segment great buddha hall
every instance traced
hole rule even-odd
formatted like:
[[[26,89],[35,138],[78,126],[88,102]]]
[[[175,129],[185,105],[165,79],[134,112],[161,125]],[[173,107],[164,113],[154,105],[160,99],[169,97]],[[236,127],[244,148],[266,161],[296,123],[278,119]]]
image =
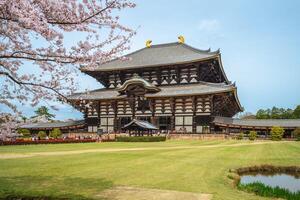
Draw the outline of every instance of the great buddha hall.
[[[148,122],[156,126],[159,130],[172,131],[184,131],[188,133],[206,133],[214,131],[212,124],[215,116],[230,117],[243,110],[238,98],[236,85],[227,79],[222,64],[220,51],[202,50],[189,46],[179,39],[179,42],[163,44],[152,45],[148,42],[146,47],[126,55],[126,60],[116,59],[101,65],[97,69],[90,70],[82,67],[81,71],[93,77],[102,84],[104,88],[83,93],[78,93],[68,97],[74,106],[85,114],[85,119],[89,132],[94,132],[99,128],[106,132],[121,132],[123,127],[134,119]]]
[[[288,132],[300,126],[300,120],[245,120],[233,119],[232,117],[243,110],[238,97],[237,86],[227,78],[223,66],[220,51],[203,50],[190,46],[184,42],[184,38],[180,35],[178,42],[152,45],[150,40],[146,42],[146,47],[123,56],[127,59],[115,59],[91,69],[82,66],[81,71],[99,81],[104,87],[99,89],[75,94],[68,96],[69,103],[84,114],[84,120],[74,126],[59,127],[68,130],[75,130],[78,126],[82,130],[93,133],[99,132],[104,133],[120,133],[132,128],[138,128],[142,130],[153,130],[168,133],[224,133],[254,130],[267,133],[272,126],[280,125]],[[41,124],[40,130],[44,128]]]

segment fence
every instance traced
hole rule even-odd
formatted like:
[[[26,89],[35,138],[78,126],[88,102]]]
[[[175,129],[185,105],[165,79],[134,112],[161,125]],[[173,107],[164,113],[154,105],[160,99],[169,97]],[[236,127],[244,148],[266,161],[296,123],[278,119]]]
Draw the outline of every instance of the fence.
[[[168,139],[191,139],[208,140],[216,140],[214,139],[223,140],[227,138],[228,137],[224,134],[169,134],[168,137]]]

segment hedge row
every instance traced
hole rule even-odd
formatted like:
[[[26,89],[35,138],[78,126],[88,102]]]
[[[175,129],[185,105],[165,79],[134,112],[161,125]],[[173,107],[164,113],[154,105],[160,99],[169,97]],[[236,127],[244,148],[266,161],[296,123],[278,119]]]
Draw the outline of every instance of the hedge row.
[[[164,136],[135,136],[133,137],[116,137],[116,140],[114,141],[121,142],[157,142],[166,141],[166,137]]]
[[[13,141],[0,141],[0,145],[20,145],[37,144],[49,144],[66,143],[89,143],[98,141],[95,139],[84,139],[80,140],[70,139],[57,139],[55,140],[39,140],[35,141],[29,140],[25,140],[19,141],[21,140]]]

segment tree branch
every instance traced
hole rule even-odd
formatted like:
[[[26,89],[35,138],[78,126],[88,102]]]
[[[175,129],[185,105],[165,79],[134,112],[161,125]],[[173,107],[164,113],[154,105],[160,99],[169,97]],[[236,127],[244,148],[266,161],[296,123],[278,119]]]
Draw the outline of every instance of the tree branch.
[[[106,10],[110,8],[115,4],[116,0],[112,2],[109,5],[102,9],[89,16],[85,18],[80,20],[80,21],[75,22],[61,21],[49,21],[47,22],[51,24],[64,25],[74,25],[83,23],[96,16],[100,14]]]
[[[50,90],[54,92],[64,99],[68,101],[67,97],[66,97],[61,93],[55,89],[51,87],[40,84],[28,82],[24,82],[19,80],[11,75],[7,72],[0,71],[0,75],[2,75],[6,76],[11,79],[11,80],[19,85],[35,86],[44,88]]]

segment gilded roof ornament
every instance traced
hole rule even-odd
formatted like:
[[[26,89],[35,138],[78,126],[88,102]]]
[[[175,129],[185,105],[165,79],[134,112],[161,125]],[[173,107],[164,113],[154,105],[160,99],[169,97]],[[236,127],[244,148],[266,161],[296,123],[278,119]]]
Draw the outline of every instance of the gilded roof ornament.
[[[179,36],[178,37],[178,42],[182,44],[186,41],[185,40],[183,36],[181,35]]]
[[[149,48],[151,47],[152,40],[147,40],[146,43],[146,47]]]

